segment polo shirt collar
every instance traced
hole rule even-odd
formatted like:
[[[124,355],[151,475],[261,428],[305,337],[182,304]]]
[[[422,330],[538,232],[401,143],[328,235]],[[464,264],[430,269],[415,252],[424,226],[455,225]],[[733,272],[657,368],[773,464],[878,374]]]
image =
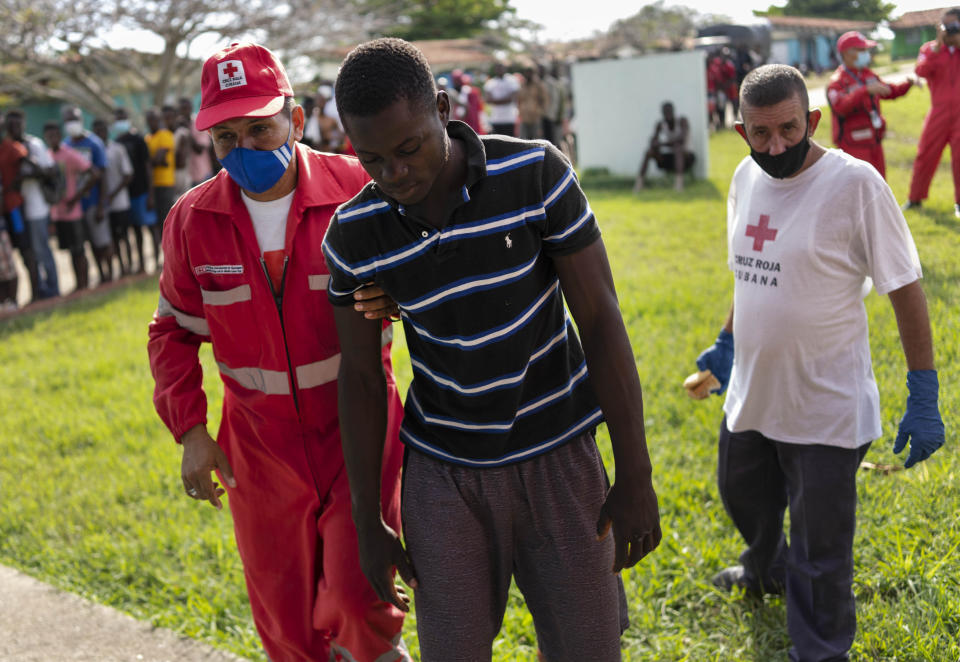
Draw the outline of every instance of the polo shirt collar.
[[[446,129],[448,136],[452,139],[460,139],[466,147],[467,167],[466,181],[461,190],[461,197],[463,202],[470,201],[469,189],[487,175],[485,148],[481,139],[470,126],[460,120],[449,120]],[[395,207],[400,214],[406,215],[406,207],[383,193],[382,189],[375,185],[375,189],[380,197]]]
[[[448,136],[453,139],[461,139],[467,148],[467,173],[465,185],[463,189],[464,201],[470,200],[469,189],[487,175],[485,147],[481,139],[471,127],[462,121],[454,120],[448,122],[447,129]]]

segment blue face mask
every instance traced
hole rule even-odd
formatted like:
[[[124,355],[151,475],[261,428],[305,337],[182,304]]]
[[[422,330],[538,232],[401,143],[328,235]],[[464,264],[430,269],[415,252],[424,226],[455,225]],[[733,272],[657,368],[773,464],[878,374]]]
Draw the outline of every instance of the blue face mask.
[[[218,159],[223,167],[231,177],[242,189],[257,194],[265,192],[274,186],[287,170],[293,155],[289,142],[292,131],[292,120],[286,143],[277,149],[268,151],[237,147],[233,148],[223,159]]]
[[[857,56],[855,63],[857,68],[865,68],[870,64],[871,58],[869,51],[861,51]]]

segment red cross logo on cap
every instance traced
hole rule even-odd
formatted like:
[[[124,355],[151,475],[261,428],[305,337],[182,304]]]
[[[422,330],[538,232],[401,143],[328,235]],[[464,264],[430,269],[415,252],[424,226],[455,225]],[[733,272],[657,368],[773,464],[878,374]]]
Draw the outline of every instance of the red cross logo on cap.
[[[237,58],[233,60],[227,60],[217,63],[217,67],[220,90],[225,90],[247,85],[247,80],[245,75],[243,62]]]
[[[768,215],[764,214],[760,216],[758,225],[747,225],[745,234],[749,237],[753,237],[754,241],[752,247],[754,251],[762,251],[764,242],[776,240],[775,239],[779,230],[768,227],[770,219]]]

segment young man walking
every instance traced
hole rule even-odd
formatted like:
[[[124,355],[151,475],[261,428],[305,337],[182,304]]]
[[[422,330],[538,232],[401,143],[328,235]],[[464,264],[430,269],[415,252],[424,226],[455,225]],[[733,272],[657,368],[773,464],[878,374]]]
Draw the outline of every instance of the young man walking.
[[[529,606],[546,660],[618,660],[627,613],[620,573],[657,547],[662,536],[645,439],[641,388],[598,226],[569,163],[550,143],[517,140],[498,135],[480,137],[463,122],[451,121],[448,94],[438,90],[423,54],[403,40],[383,39],[360,45],[343,62],[335,89],[342,121],[363,166],[375,181],[337,212],[324,241],[342,353],[339,382],[342,435],[364,572],[379,596],[404,609],[406,597],[392,579],[393,566],[415,590],[420,651],[424,661],[490,660],[513,576]],[[399,304],[414,372],[400,437],[407,447],[402,508],[407,551],[382,517],[378,475],[387,416],[388,385],[378,361],[378,326],[343,307],[371,280]],[[608,422],[616,464],[616,483],[610,487],[593,436],[595,426]],[[584,345],[563,309],[567,301]]]

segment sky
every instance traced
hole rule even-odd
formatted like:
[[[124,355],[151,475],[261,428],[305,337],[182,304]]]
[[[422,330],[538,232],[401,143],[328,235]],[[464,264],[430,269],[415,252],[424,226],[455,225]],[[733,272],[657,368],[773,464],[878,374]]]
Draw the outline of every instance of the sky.
[[[635,0],[589,0],[589,11],[560,9],[557,0],[510,0],[510,5],[515,8],[519,18],[531,20],[544,26],[538,36],[542,41],[569,40],[591,36],[595,32],[605,30],[616,20],[633,16],[646,3]],[[748,21],[752,18],[752,10],[766,8],[771,4],[770,0],[723,0],[665,0],[665,6],[686,6],[703,14],[716,13],[728,16],[735,22]],[[152,52],[161,52],[163,43],[154,35],[118,30],[107,39],[115,47],[131,47]],[[895,17],[905,12],[947,6],[951,3],[945,0],[893,0],[896,8],[891,16]],[[219,43],[217,39],[207,40],[200,38],[190,53],[196,57],[204,57]]]
[[[560,4],[553,0],[510,0],[510,5],[516,9],[518,18],[532,20],[545,26],[540,35],[542,40],[568,40],[590,36],[596,31],[607,29],[614,21],[636,14],[645,3],[634,0],[590,0],[587,11],[584,7],[576,11],[559,9]],[[682,5],[705,14],[713,13],[727,15],[736,22],[750,20],[753,9],[765,9],[771,4],[785,4],[781,2],[759,2],[748,0],[726,0],[722,2],[715,0],[665,0],[665,6]],[[949,0],[893,0],[897,9],[892,13],[892,17],[911,11],[951,6]]]

